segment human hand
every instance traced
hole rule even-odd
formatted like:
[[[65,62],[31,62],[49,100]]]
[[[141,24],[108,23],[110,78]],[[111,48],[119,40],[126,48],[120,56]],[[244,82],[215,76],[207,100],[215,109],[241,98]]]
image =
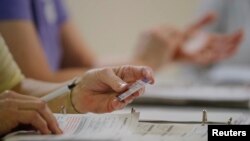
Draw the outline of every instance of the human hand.
[[[237,31],[231,34],[220,34],[205,32],[202,31],[203,27],[215,21],[216,17],[215,13],[208,13],[202,18],[186,28],[184,31],[176,27],[170,26],[160,26],[156,28],[150,30],[144,33],[140,38],[137,50],[135,54],[134,62],[152,67],[155,71],[159,69],[168,63],[173,62],[186,62],[204,65],[208,65],[228,58],[235,54],[242,40],[244,34],[242,30]]]
[[[26,124],[31,125],[43,134],[50,134],[52,133],[57,134],[61,134],[62,132],[55,118],[45,102],[37,98],[29,96],[19,94],[12,91],[5,91],[4,93],[0,94],[0,122],[1,120],[0,129],[0,135],[3,135],[9,132],[20,124]]]
[[[154,83],[153,75],[151,69],[147,67],[135,66],[121,66],[119,67],[115,67],[95,69],[89,71],[84,74],[77,86],[73,89],[72,102],[75,107],[78,111],[83,113],[88,112],[100,113],[111,112],[115,110],[121,109],[123,108],[144,92],[144,87],[130,96],[123,101],[119,101],[117,98],[118,95],[125,91],[128,87],[130,85],[137,81],[137,80],[145,78],[152,84]]]
[[[197,64],[206,65],[213,64],[228,58],[235,54],[242,40],[243,36],[243,31],[241,30],[235,32],[231,34],[221,34],[205,32],[202,31],[202,28],[207,25],[211,23],[216,19],[216,15],[212,13],[209,13],[183,31],[183,38],[180,46],[176,54],[175,60],[183,61]]]
[[[160,26],[149,30],[143,33],[139,38],[138,45],[135,52],[134,57],[133,63],[145,65],[150,67],[155,71],[159,69],[168,63],[172,62],[174,59],[177,49],[178,45],[179,45],[182,38],[181,37],[181,31],[177,28],[173,26],[167,26],[163,25],[165,26]]]

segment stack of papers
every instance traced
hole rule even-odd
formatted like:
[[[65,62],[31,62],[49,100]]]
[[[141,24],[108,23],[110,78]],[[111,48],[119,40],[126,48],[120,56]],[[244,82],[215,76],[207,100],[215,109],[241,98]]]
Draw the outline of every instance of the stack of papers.
[[[89,114],[85,115],[81,114],[55,114],[60,126],[64,133],[63,135],[48,135],[26,134],[21,135],[17,133],[8,135],[5,139],[7,141],[39,141],[43,140],[58,141],[63,141],[70,140],[77,141],[81,140],[83,141],[87,140],[94,141],[124,141],[130,140],[135,141],[155,139],[164,141],[167,140],[179,140],[183,141],[192,140],[192,141],[197,140],[201,141],[207,139],[206,132],[206,126],[187,124],[163,124],[147,123],[143,123],[139,122],[139,113],[135,113],[125,114]],[[201,132],[196,132],[198,127]]]
[[[70,141],[125,141],[129,140],[134,141],[141,141],[139,140],[148,141],[156,140],[159,141],[170,141],[174,140],[183,141],[203,141],[207,140],[207,125],[195,124],[187,124],[165,123],[139,122],[139,115],[138,111],[133,113],[125,114],[112,114],[114,113],[106,114],[55,114],[57,120],[61,129],[63,130],[64,134],[62,135],[41,135],[35,132],[18,132],[10,134],[3,139],[6,141]],[[240,116],[235,120],[233,120],[233,124],[250,124],[250,118],[249,114]]]

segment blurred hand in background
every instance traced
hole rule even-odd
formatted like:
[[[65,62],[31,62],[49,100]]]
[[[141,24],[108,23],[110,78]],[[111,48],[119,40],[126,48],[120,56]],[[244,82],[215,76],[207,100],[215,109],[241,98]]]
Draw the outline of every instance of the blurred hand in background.
[[[204,27],[212,23],[216,20],[216,14],[212,13],[208,13],[198,20],[186,28],[182,30],[176,27],[165,25],[167,26],[160,26],[156,28],[150,30],[142,34],[140,38],[135,56],[135,60],[138,60],[138,62],[143,62],[147,65],[151,67],[155,70],[157,70],[162,67],[169,62],[185,62],[197,64],[202,65],[209,65],[221,61],[230,57],[235,54],[243,38],[244,33],[241,29],[231,34],[223,34],[211,33],[204,31]]]

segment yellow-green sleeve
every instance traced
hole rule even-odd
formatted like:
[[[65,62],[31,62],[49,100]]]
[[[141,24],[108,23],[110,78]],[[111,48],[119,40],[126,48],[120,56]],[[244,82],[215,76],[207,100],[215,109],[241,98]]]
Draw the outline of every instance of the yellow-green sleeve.
[[[22,81],[23,78],[24,80],[24,76],[21,72],[20,69],[14,60],[5,43],[1,35],[0,36],[0,93],[6,90],[12,89],[15,86]]]

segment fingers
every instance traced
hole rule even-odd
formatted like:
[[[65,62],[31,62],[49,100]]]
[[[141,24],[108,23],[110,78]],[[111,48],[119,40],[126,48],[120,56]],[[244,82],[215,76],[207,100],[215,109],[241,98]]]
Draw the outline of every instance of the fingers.
[[[142,73],[142,78],[144,78],[148,80],[148,83],[152,84],[156,81],[155,80],[153,76],[153,70],[152,72],[151,68],[146,67],[142,67],[141,69]]]
[[[28,109],[32,110],[36,110],[46,122],[49,128],[52,132],[52,133],[56,134],[60,134],[62,133],[61,129],[60,129],[58,124],[50,109],[49,109],[47,105],[44,101],[38,100],[36,101],[28,101],[28,102],[26,101],[25,103],[21,102],[19,104],[19,109],[24,109],[24,110]]]
[[[128,65],[126,66],[118,67],[114,68],[114,71],[116,75],[126,82],[131,84],[140,79],[146,79],[151,83],[149,84],[153,84],[155,80],[154,79],[153,72],[151,68],[142,66],[132,66]]]
[[[139,96],[138,94],[134,94],[132,98],[123,102],[117,101],[117,95],[121,93],[127,89],[129,85],[141,79],[147,79],[152,85],[154,82],[154,78],[151,69],[147,67],[125,66],[119,66],[121,67],[116,67],[100,69],[96,69],[88,72],[83,78],[80,84],[74,89],[73,93],[74,95],[72,101],[74,102],[74,106],[81,112],[91,112],[98,113],[111,112],[115,110],[123,107],[133,100],[134,98]],[[88,80],[86,84],[86,80]]]
[[[243,38],[244,34],[242,30],[240,30],[230,35],[223,35],[215,34],[211,34],[209,40],[208,38],[207,42],[202,49],[203,50],[198,51],[194,54],[189,56],[193,61],[199,64],[206,65],[213,63],[215,63],[228,58],[235,54]]]
[[[61,134],[63,133],[61,129],[59,128],[59,124],[58,124],[56,119],[51,111],[46,104],[44,107],[43,103],[41,106],[39,103],[39,110],[38,110],[39,112],[46,121],[50,130],[51,130],[53,134]]]
[[[102,82],[110,86],[114,91],[119,93],[120,92],[124,91],[128,86],[126,82],[125,82],[119,77],[115,74],[113,70],[109,68],[105,68],[98,72],[99,73],[98,77],[99,76]]]
[[[145,87],[141,89],[130,96],[124,100],[125,105],[129,104],[135,99],[139,96],[143,94],[145,91]]]
[[[28,124],[30,124],[40,131],[43,134],[51,134],[51,131],[49,130],[47,122],[42,118],[40,114],[35,111],[18,111],[18,115],[15,115],[19,117],[18,119],[19,123]]]
[[[110,86],[114,91],[119,93],[122,92],[127,89],[128,85],[127,83],[132,83],[140,79],[147,79],[151,85],[152,84],[155,82],[152,72],[153,73],[151,69],[147,67],[135,66],[123,66],[121,67],[117,67],[112,69],[110,68],[103,69],[98,72],[98,76],[102,82]]]
[[[212,37],[214,38],[211,42],[211,48],[207,50],[211,52],[212,52],[214,57],[213,62],[217,62],[224,59],[228,58],[235,54],[235,53],[239,47],[241,42],[243,38],[243,31],[241,30],[238,31],[232,34],[227,36],[225,35],[219,35]]]
[[[229,40],[230,44],[235,45],[233,46],[239,47],[239,44],[242,42],[244,35],[243,29],[242,31],[241,29],[239,30],[231,35],[231,36]]]
[[[139,96],[143,94],[145,90],[145,88],[143,88],[141,89],[130,96],[124,100],[122,101],[117,100],[119,99],[114,99],[111,103],[112,110],[110,111],[118,110],[122,109],[129,104],[135,99]]]
[[[21,115],[24,116],[29,119],[31,118],[28,116],[38,116],[33,114],[40,114],[38,115],[42,118],[42,122],[45,122],[51,133],[59,134],[63,132],[60,130],[56,120],[52,113],[48,107],[46,103],[41,100],[37,99],[39,98],[31,97],[27,96],[15,93],[16,92],[8,91],[10,92],[6,92],[5,99],[3,99],[4,102],[0,104],[2,108],[4,105],[6,108],[13,109],[27,113],[27,115]],[[25,122],[25,120],[21,117],[17,116],[17,121],[20,118],[21,121]],[[48,133],[47,131],[43,130],[42,133]],[[39,126],[35,123],[32,123],[37,125],[35,126]]]
[[[110,105],[109,108],[110,106],[109,111],[110,112],[117,110],[123,109],[125,107],[125,103],[122,101],[120,101],[116,98],[115,98],[109,103],[108,104]]]
[[[197,21],[189,26],[186,31],[186,33],[185,31],[186,35],[192,34],[198,30],[199,30],[205,26],[213,22],[214,21],[215,21],[217,15],[215,13],[209,12],[211,13],[208,13],[202,17]]]
[[[217,44],[217,46],[215,46],[217,48],[217,50],[215,49],[215,51],[217,51],[218,52],[218,55],[219,57],[217,57],[222,59],[229,57],[234,54],[237,50],[238,49],[243,38],[244,34],[242,30],[240,30],[228,36],[228,37],[224,37],[224,41],[223,38],[221,40],[220,42],[223,42],[219,44]],[[218,49],[220,49],[219,51],[217,51]],[[225,57],[223,57],[224,55]],[[216,41],[215,41],[216,42]]]
[[[113,94],[108,97],[107,96],[102,98],[99,103],[100,103],[94,111],[98,113],[110,112],[114,112],[113,111],[122,109],[129,104],[136,98],[144,93],[145,89],[146,88],[143,88],[141,89],[130,96],[124,100],[123,101],[119,101],[116,97],[116,94]]]
[[[205,52],[207,53],[203,53],[197,54],[192,56],[193,59],[192,60],[196,63],[202,65],[208,65],[215,62],[215,54],[212,52]]]

